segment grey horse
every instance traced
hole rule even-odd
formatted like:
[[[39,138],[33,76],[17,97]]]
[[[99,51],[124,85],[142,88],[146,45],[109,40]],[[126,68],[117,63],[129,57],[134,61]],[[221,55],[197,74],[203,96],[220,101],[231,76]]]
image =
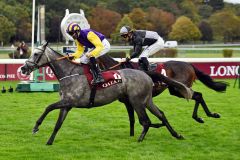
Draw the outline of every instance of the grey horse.
[[[94,103],[91,107],[89,104],[89,97],[91,93],[91,88],[85,75],[84,74],[84,64],[74,64],[67,58],[48,47],[46,43],[34,49],[32,56],[27,60],[21,69],[23,74],[30,74],[34,70],[44,66],[50,66],[50,67],[59,81],[60,85],[60,92],[61,100],[48,106],[37,121],[33,129],[33,133],[36,133],[39,129],[39,127],[49,112],[56,109],[60,109],[59,116],[52,134],[46,144],[50,146],[53,142],[57,133],[70,110],[74,107],[79,108],[88,108],[102,106],[110,103],[116,100],[119,100],[128,106],[132,106],[132,111],[136,111],[140,124],[142,125],[143,129],[138,141],[141,142],[144,138],[150,126],[151,127],[158,128],[165,125],[171,134],[178,139],[184,138],[174,130],[169,123],[164,114],[152,101],[152,93],[153,83],[151,78],[145,73],[141,71],[129,69],[118,70],[118,71],[122,78],[122,82],[100,90],[96,91]],[[159,119],[162,123],[156,124],[152,124],[146,112],[146,108]]]

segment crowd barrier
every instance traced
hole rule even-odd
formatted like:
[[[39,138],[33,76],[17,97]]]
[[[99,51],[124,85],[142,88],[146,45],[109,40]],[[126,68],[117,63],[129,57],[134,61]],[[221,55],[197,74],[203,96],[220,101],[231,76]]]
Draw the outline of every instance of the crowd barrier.
[[[192,64],[199,69],[213,78],[222,79],[231,79],[236,78],[239,74],[239,72],[240,58],[149,58],[149,61],[153,63],[156,62],[163,62],[172,60],[179,61],[184,61]],[[21,73],[21,67],[27,59],[0,59],[0,81],[6,81],[13,80],[22,81],[26,81],[30,79],[30,76],[25,75]],[[46,67],[45,70],[45,74],[46,80],[56,80],[56,78],[53,73],[50,67]],[[133,61],[137,61],[137,59],[133,59]],[[121,59],[115,58],[119,61]]]

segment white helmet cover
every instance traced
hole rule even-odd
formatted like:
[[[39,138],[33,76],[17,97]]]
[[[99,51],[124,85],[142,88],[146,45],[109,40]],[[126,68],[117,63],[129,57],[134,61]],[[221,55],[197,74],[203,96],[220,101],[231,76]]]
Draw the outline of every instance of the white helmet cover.
[[[132,29],[128,26],[124,26],[120,29],[120,33],[121,35],[129,33],[131,30]]]

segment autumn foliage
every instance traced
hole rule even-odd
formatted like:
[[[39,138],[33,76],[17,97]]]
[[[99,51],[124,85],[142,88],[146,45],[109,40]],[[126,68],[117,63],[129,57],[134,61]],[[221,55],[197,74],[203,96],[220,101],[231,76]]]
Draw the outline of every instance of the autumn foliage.
[[[97,7],[92,9],[91,16],[88,18],[91,28],[96,30],[102,33],[108,37],[110,37],[111,33],[113,33],[117,25],[121,19],[121,15],[119,13],[106,9],[105,9],[101,7]]]
[[[176,40],[180,42],[205,41],[206,42],[214,40],[227,42],[240,41],[240,4],[232,4],[226,3],[222,0],[173,0],[169,1],[165,0],[146,0],[148,1],[138,0],[133,1],[125,0],[77,0],[65,1],[53,0],[45,1],[41,0],[36,2],[36,7],[45,2],[46,10],[46,30],[46,39],[51,42],[55,42],[64,41],[60,28],[61,21],[65,14],[65,9],[69,9],[70,13],[79,13],[79,9],[83,9],[86,17],[90,24],[91,28],[103,33],[108,38],[110,38],[117,43],[119,43],[117,35],[121,26],[130,24],[132,26],[136,29],[143,29],[156,31],[166,40]],[[12,43],[19,40],[29,42],[31,41],[32,0],[0,0],[0,43]]]

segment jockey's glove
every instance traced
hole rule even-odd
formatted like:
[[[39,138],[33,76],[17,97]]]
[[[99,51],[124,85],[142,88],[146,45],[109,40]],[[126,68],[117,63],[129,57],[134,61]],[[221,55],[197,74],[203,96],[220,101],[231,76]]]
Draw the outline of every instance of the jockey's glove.
[[[126,57],[126,62],[129,62],[131,59],[132,58]]]
[[[74,56],[68,56],[69,61],[70,60],[73,60],[74,58]]]
[[[69,60],[73,60],[74,58],[74,56],[70,55],[69,55],[68,51],[66,54],[67,54]]]

